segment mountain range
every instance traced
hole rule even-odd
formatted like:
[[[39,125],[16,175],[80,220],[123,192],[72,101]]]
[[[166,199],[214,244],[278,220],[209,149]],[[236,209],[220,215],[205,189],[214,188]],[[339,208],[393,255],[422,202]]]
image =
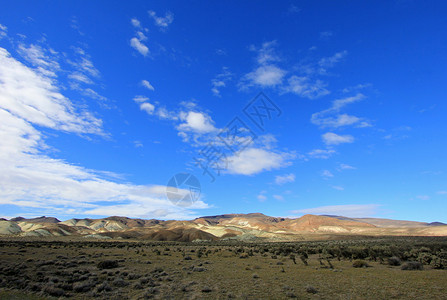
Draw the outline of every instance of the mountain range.
[[[79,237],[95,239],[131,239],[161,241],[209,241],[226,240],[251,241],[290,241],[320,239],[326,239],[350,236],[447,236],[447,224],[436,222],[429,223],[375,218],[352,218],[330,215],[305,215],[299,218],[289,218],[273,217],[258,213],[248,214],[228,214],[212,216],[206,216],[187,221],[146,219],[140,219],[115,216],[98,219],[73,219],[61,221],[53,217],[24,218],[0,219],[0,236],[25,237],[58,237],[62,236]]]

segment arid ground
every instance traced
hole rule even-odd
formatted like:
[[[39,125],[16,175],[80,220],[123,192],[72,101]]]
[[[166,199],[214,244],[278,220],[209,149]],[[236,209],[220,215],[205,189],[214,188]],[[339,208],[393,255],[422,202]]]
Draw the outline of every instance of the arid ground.
[[[59,237],[45,238],[3,238],[0,242],[0,299],[49,299],[63,297],[82,299],[94,298],[103,299],[225,299],[229,298],[244,299],[284,299],[288,298],[309,299],[447,299],[447,237],[415,237],[361,238],[341,240],[280,243],[203,242],[193,243],[171,242],[152,242],[113,240],[103,241]]]

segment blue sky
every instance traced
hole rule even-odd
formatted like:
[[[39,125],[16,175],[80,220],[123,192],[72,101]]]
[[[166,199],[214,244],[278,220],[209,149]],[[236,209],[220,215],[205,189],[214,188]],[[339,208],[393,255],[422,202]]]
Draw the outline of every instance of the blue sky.
[[[442,1],[401,1],[392,1],[177,1],[5,1],[0,12],[0,207],[2,217],[50,215],[61,218],[124,215],[131,217],[167,219],[189,219],[204,215],[259,212],[269,215],[295,217],[308,213],[379,217],[425,221],[447,221],[446,97],[447,5]],[[173,175],[185,172],[195,175],[201,184],[201,197],[191,207],[176,206],[166,198],[166,184]],[[260,129],[244,113],[244,109],[261,91],[278,108]],[[218,136],[229,136],[228,125],[236,116],[246,124],[231,141],[248,142],[232,153]],[[205,154],[212,150],[219,160],[215,165]],[[208,166],[209,175],[201,167]]]

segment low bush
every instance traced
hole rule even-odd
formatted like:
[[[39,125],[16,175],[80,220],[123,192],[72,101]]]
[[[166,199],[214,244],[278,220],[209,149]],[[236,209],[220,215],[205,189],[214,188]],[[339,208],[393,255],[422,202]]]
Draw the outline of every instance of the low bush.
[[[97,266],[100,269],[108,269],[117,268],[119,266],[118,261],[112,260],[106,260],[98,263]]]
[[[388,258],[388,264],[391,266],[399,266],[401,265],[401,261],[400,258],[399,258],[395,256]]]
[[[362,260],[355,260],[353,263],[353,267],[356,268],[369,267],[369,265],[367,264],[368,263]]]
[[[309,285],[305,287],[306,292],[309,293],[314,294],[318,293],[318,290],[314,287]]]
[[[419,262],[414,261],[411,261],[407,262],[403,265],[402,265],[401,269],[404,270],[423,270],[423,264]]]

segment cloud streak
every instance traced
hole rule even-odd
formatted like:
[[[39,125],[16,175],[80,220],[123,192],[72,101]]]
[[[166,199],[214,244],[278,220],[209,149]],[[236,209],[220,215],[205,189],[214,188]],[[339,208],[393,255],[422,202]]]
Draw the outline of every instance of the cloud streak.
[[[312,208],[305,209],[301,209],[292,211],[293,214],[302,214],[335,215],[349,217],[370,217],[375,216],[380,205],[374,204],[353,204],[351,205],[342,205],[324,206]]]

